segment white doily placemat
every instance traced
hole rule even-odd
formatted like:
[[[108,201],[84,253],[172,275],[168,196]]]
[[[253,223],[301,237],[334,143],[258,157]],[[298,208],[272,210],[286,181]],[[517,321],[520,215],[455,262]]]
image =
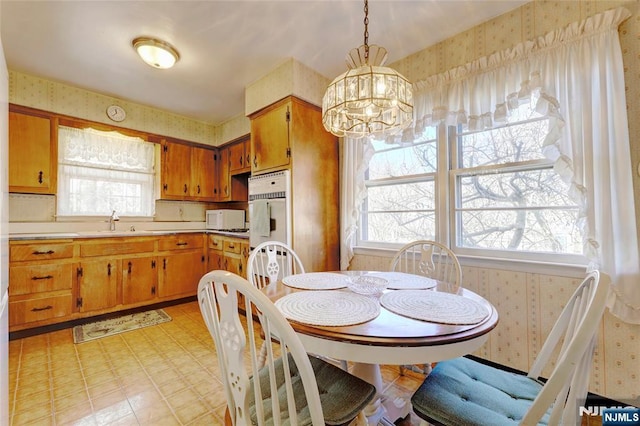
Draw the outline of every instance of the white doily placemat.
[[[481,323],[489,314],[488,310],[479,303],[471,299],[453,294],[432,291],[416,290],[399,290],[384,294],[380,299],[380,304],[387,309],[397,314],[415,319],[432,322],[457,325],[471,325]]]
[[[399,272],[373,272],[366,275],[374,275],[386,279],[388,283],[387,289],[428,289],[437,286],[436,280],[418,275]]]
[[[287,319],[301,323],[322,326],[344,326],[364,323],[377,317],[380,312],[380,307],[376,300],[361,295],[343,291],[304,291],[290,294],[278,299],[275,304]]]
[[[347,287],[348,279],[348,275],[326,272],[313,272],[311,273],[298,274],[288,276],[282,279],[282,282],[289,287],[308,290],[325,290],[338,289]]]

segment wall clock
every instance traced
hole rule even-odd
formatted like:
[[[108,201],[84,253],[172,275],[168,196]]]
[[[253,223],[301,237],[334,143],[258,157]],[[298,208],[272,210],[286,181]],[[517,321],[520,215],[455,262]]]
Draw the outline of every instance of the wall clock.
[[[108,117],[112,120],[116,122],[120,122],[124,120],[126,117],[126,111],[120,106],[116,105],[112,105],[107,108],[106,112]]]

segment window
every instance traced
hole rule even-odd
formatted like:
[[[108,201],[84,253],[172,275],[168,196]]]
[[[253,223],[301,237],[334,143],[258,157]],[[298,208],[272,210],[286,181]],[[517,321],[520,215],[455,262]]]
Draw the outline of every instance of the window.
[[[403,243],[422,238],[434,238],[436,230],[436,197],[438,146],[435,128],[428,128],[423,137],[410,146],[387,145],[384,141],[373,141],[375,152],[370,162],[365,178],[365,184],[367,188],[367,195],[363,211],[360,241],[368,245],[376,245],[376,243]]]
[[[567,186],[554,171],[552,162],[542,155],[542,145],[548,132],[549,118],[534,111],[536,99],[533,95],[529,103],[523,104],[511,114],[504,126],[476,132],[465,131],[462,127],[429,127],[418,141],[409,146],[387,145],[382,141],[372,141],[375,151],[365,176],[367,195],[362,210],[359,244],[363,246],[395,247],[416,239],[433,239],[447,243],[459,253],[530,259],[562,255],[565,262],[577,262],[582,252],[582,239],[577,224],[579,207],[569,198]]]
[[[154,144],[135,137],[129,137],[116,132],[108,132],[59,126],[58,141],[58,216],[107,216],[115,209],[120,216],[150,217],[154,215],[155,149]]]

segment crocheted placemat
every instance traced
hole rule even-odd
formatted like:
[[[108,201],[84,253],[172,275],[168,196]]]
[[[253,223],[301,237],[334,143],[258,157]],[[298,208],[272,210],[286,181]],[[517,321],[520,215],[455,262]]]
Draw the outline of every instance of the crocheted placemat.
[[[381,308],[375,299],[345,291],[304,291],[290,294],[278,299],[275,304],[287,319],[305,324],[324,326],[345,326],[363,323],[378,317]]]
[[[314,272],[310,273],[291,275],[283,278],[282,281],[286,286],[308,290],[323,290],[338,289],[347,287],[348,277],[347,275],[327,272]]]
[[[399,272],[372,272],[367,275],[373,275],[384,278],[388,281],[387,289],[427,289],[435,287],[437,284],[436,280],[426,277],[418,275]]]
[[[479,303],[471,299],[453,294],[432,291],[418,290],[399,290],[384,294],[380,299],[380,304],[388,310],[400,315],[420,320],[445,324],[462,325],[471,325],[481,323],[489,314],[488,310]]]

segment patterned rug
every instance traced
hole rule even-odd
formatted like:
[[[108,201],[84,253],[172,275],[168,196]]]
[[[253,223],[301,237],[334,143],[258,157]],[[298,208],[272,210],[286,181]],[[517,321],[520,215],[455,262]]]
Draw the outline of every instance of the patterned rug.
[[[144,312],[121,316],[119,317],[77,326],[73,327],[73,333],[74,343],[81,343],[145,327],[171,321],[171,317],[161,309],[157,309]]]

